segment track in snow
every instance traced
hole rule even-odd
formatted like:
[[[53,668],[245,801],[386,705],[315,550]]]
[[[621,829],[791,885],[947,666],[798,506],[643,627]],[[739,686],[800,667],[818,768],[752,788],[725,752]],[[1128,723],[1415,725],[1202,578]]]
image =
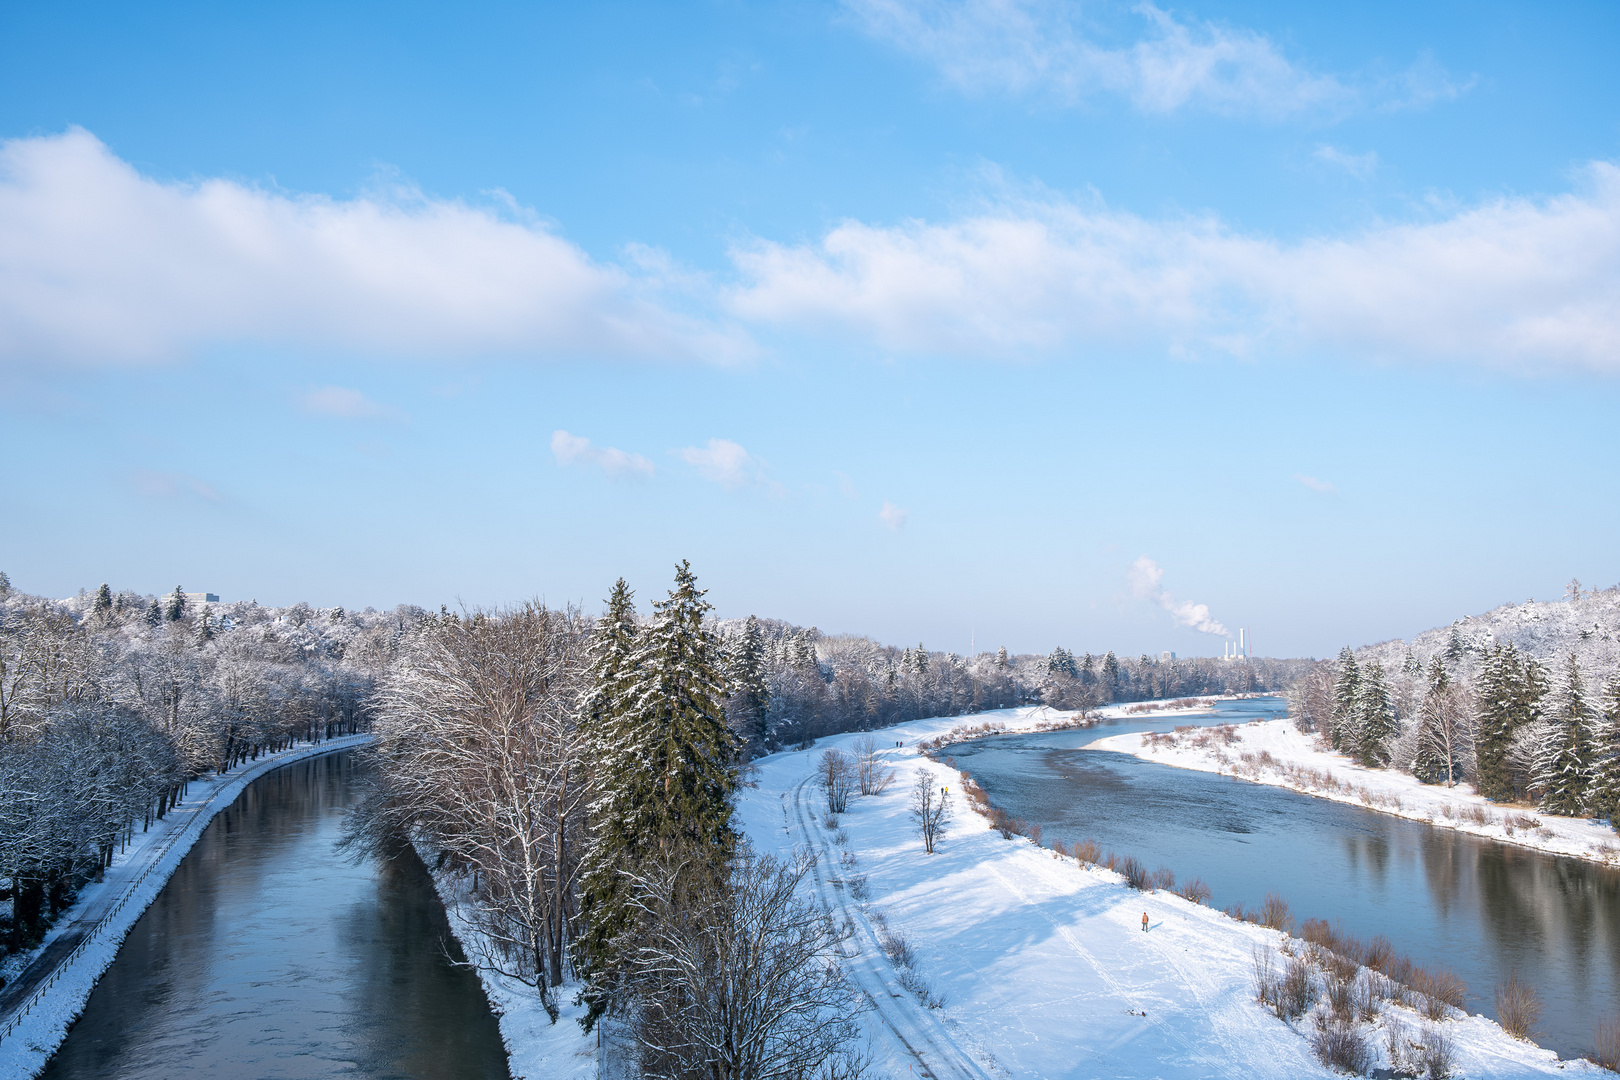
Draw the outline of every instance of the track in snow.
[[[938,1080],[991,1080],[986,1073],[958,1046],[937,1018],[898,983],[866,916],[850,903],[843,888],[833,885],[824,869],[838,862],[804,805],[804,790],[811,781],[808,777],[793,789],[793,804],[797,822],[808,846],[817,855],[812,877],[824,908],[852,925],[854,932],[843,955],[849,972],[887,1030],[917,1064],[922,1075]]]

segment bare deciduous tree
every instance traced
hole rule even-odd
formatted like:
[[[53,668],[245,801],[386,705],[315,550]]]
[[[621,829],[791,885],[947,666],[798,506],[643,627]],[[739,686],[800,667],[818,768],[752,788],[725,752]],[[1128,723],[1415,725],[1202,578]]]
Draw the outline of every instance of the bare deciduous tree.
[[[871,735],[864,735],[854,743],[859,793],[863,796],[874,796],[886,790],[894,778],[894,771],[884,766],[879,757],[878,743]]]
[[[948,792],[936,782],[928,770],[919,768],[912,788],[910,810],[912,818],[923,841],[925,853],[933,854],[938,841],[944,834],[951,819],[951,808]]]
[[[721,864],[709,852],[687,851],[662,860],[633,878],[632,901],[639,918],[638,945],[630,954],[629,973],[638,1013],[636,1029],[643,1076],[663,1080],[798,1080],[819,1074],[854,1079],[863,1064],[850,1050],[860,1001],[838,965],[839,947],[850,936],[849,926],[837,927],[826,913],[795,895],[814,862],[806,855],[789,864],[742,848]]]
[[[817,781],[824,791],[829,813],[838,814],[845,812],[848,800],[856,787],[858,776],[856,764],[839,749],[827,749],[821,756],[817,765]]]

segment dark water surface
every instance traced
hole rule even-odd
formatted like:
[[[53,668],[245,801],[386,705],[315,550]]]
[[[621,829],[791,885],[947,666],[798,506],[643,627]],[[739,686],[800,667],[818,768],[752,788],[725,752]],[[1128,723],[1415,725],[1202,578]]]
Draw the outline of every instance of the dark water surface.
[[[43,1076],[52,1080],[202,1080],[297,1080],[332,1077],[427,1080],[506,1080],[509,1074],[497,1026],[476,975],[451,963],[444,950],[460,957],[425,869],[414,854],[355,865],[333,850],[345,811],[357,797],[353,753],[340,752],[280,768],[255,782],[211,824],[132,932]]]
[[[1494,984],[1515,969],[1535,987],[1547,1005],[1538,1042],[1568,1057],[1590,1050],[1596,1020],[1620,1012],[1620,871],[1577,860],[1552,856],[1277,788],[1153,763],[1122,754],[1078,749],[1099,737],[1136,730],[1167,730],[1177,724],[1236,722],[1282,713],[1279,700],[1221,702],[1216,717],[1124,721],[1091,730],[988,738],[950,748],[958,764],[985,785],[994,804],[1045,828],[1046,841],[1094,838],[1106,849],[1136,856],[1149,867],[1168,866],[1182,879],[1201,876],[1213,890],[1213,906],[1257,905],[1269,891],[1287,898],[1296,916],[1336,919],[1359,937],[1383,934],[1420,964],[1450,967],[1469,983],[1469,1010],[1494,1015]]]

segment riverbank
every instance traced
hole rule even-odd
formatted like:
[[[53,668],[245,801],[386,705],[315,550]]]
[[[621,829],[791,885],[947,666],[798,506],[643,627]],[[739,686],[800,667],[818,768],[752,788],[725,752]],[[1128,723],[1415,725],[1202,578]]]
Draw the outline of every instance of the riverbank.
[[[824,749],[851,750],[858,734],[823,739],[810,751],[765,757],[739,800],[738,821],[758,849],[784,855],[806,844],[820,856],[817,884],[824,902],[857,929],[845,966],[874,1005],[861,1019],[874,1055],[873,1074],[901,1076],[922,1064],[936,1076],[1329,1077],[1310,1049],[1311,1015],[1288,1025],[1254,1001],[1254,951],[1258,946],[1283,964],[1282,948],[1295,946],[1280,932],[1236,920],[1167,892],[1145,893],[1129,889],[1119,873],[1061,858],[1023,838],[1004,839],[960,800],[960,774],[917,753],[917,744],[984,734],[981,724],[1013,734],[1059,718],[1049,710],[1004,710],[993,714],[914,722],[875,733],[883,761],[897,773],[888,791],[855,800],[830,830],[810,773]],[[1483,1016],[1459,1016],[1443,1023],[1459,1075],[1500,1077],[1566,1075],[1597,1070],[1512,1038]],[[908,811],[917,772],[952,792],[956,818],[936,854],[924,855]],[[1389,1004],[1371,1028],[1380,1033],[1396,1020],[1416,1035],[1424,1022],[1406,1007]],[[911,963],[897,967],[887,956],[910,952]]]
[[[1295,729],[1289,720],[1256,721],[1227,729],[1200,728],[1161,734],[1122,734],[1099,739],[1085,747],[1129,754],[1174,767],[1212,772],[1293,790],[1511,844],[1613,866],[1620,865],[1620,836],[1604,822],[1545,815],[1530,807],[1503,807],[1474,793],[1471,786],[1424,785],[1408,774],[1386,769],[1368,769]]]
[[[61,1042],[128,933],[217,814],[232,804],[250,783],[269,772],[293,762],[363,744],[372,736],[355,735],[299,746],[260,758],[222,774],[214,774],[192,781],[183,800],[163,820],[138,835],[115,858],[101,880],[85,886],[73,906],[63,913],[39,947],[27,956],[15,959],[0,999],[0,1080],[22,1080],[38,1073]]]

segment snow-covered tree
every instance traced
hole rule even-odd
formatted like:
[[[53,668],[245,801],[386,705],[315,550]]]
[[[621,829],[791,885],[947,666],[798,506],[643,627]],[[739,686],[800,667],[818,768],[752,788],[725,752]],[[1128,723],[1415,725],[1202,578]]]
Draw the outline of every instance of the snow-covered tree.
[[[1340,651],[1335,679],[1333,705],[1328,735],[1331,745],[1342,752],[1353,753],[1360,744],[1359,729],[1360,703],[1360,672],[1352,650],[1347,646]]]
[[[1416,778],[1426,783],[1443,783],[1451,787],[1468,773],[1471,745],[1469,712],[1462,698],[1463,687],[1455,683],[1438,658],[1432,659],[1427,675],[1427,685],[1419,711],[1413,771]]]
[[[1569,816],[1579,815],[1584,811],[1593,778],[1593,753],[1592,734],[1598,718],[1587,699],[1583,680],[1577,659],[1572,653],[1567,659],[1560,683],[1554,692],[1554,703],[1549,718],[1552,723],[1552,735],[1539,749],[1535,764],[1534,786],[1540,795],[1543,809],[1551,813]]]
[[[1593,813],[1607,818],[1616,831],[1620,831],[1620,675],[1611,679],[1604,691],[1602,699],[1602,719],[1594,745],[1593,777],[1588,802],[1589,810]]]
[[[1368,767],[1383,767],[1389,763],[1390,755],[1389,741],[1397,732],[1396,718],[1391,707],[1381,664],[1374,661],[1359,672],[1356,700],[1354,742],[1350,750],[1361,763]]]
[[[171,622],[178,622],[184,619],[188,612],[188,603],[182,587],[178,584],[168,598],[164,610],[164,617]]]

